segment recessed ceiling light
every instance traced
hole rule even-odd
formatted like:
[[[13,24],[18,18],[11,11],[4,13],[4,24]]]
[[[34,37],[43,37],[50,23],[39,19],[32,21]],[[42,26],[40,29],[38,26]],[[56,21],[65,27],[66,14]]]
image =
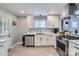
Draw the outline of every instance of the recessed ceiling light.
[[[24,11],[19,11],[22,13],[24,13]]]
[[[50,14],[54,14],[53,10],[51,13],[50,11]]]

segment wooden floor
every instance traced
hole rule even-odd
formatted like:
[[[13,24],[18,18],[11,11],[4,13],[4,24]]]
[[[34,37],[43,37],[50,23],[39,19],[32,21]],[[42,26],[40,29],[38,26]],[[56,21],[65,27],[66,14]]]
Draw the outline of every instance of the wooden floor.
[[[17,45],[17,46],[9,50],[8,55],[11,56],[59,56],[59,54],[57,53],[55,48],[51,47],[24,47],[20,45]]]

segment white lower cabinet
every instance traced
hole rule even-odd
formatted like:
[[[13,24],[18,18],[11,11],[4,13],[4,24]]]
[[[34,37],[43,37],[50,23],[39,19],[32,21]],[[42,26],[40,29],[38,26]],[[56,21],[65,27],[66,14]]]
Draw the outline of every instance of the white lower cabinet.
[[[79,45],[77,45],[71,42],[69,42],[69,56],[79,56]]]
[[[40,35],[35,35],[35,46],[40,46],[41,43],[39,42],[41,42]]]
[[[54,33],[52,36],[52,43],[53,41],[52,45],[56,48],[56,35]]]
[[[7,52],[8,52],[7,45],[7,41],[3,41],[5,42],[0,42],[0,56],[7,56],[8,55]]]
[[[49,35],[35,35],[35,46],[48,46],[53,45],[52,42],[53,44],[52,39],[52,34],[51,36]]]

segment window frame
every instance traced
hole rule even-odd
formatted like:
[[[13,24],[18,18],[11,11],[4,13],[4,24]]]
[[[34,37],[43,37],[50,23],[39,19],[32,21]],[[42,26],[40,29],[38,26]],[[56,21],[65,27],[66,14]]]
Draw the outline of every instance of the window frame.
[[[47,28],[47,17],[45,16],[46,17],[43,16],[39,18],[39,16],[38,16],[34,18],[33,24],[33,28]],[[45,27],[40,26],[42,20],[46,21],[45,22]],[[37,27],[35,27],[35,21],[38,21],[39,22],[39,26]]]

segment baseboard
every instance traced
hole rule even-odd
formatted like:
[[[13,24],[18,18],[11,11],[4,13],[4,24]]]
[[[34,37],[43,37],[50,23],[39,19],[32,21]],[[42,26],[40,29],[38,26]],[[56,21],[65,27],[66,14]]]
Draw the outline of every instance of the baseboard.
[[[36,45],[38,46],[34,46],[37,47],[55,47],[52,45]]]
[[[22,44],[22,42],[17,42],[17,46],[19,44]]]
[[[21,44],[22,44],[22,42],[18,42],[14,44],[14,46],[13,44],[11,48],[14,48],[16,45]]]

